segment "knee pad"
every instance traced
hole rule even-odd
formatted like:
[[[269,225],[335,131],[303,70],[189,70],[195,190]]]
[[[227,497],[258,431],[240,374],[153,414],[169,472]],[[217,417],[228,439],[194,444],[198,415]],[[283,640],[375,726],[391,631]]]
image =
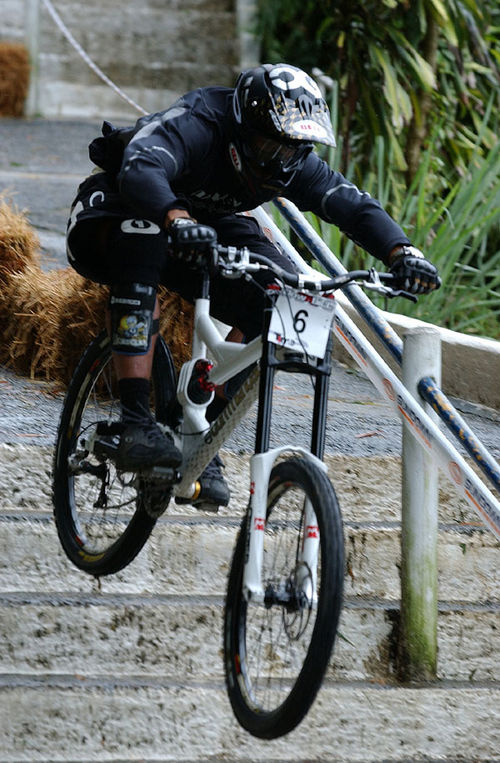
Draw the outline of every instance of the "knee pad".
[[[110,300],[111,334],[112,350],[118,354],[131,355],[142,355],[147,353],[150,347],[153,330],[158,328],[153,323],[153,315],[156,298],[156,288],[152,286],[136,283],[114,285],[111,290]]]

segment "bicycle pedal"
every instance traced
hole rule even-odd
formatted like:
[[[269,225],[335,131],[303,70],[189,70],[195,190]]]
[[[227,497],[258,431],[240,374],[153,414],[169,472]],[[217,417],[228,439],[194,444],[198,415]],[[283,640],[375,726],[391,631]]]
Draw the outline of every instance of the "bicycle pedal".
[[[197,501],[192,504],[198,511],[205,511],[213,514],[217,514],[219,510],[219,505],[209,502],[201,502]]]
[[[177,496],[175,498],[175,503],[178,505],[189,505],[195,508],[200,511],[205,511],[214,514],[218,513],[220,506],[215,503],[198,499],[188,498]]]
[[[144,478],[155,482],[172,484],[180,481],[181,477],[180,473],[177,468],[158,465],[141,470],[140,474]]]
[[[95,455],[99,458],[109,458],[114,459],[116,456],[120,442],[120,438],[117,434],[112,437],[105,440],[94,439],[92,449]]]

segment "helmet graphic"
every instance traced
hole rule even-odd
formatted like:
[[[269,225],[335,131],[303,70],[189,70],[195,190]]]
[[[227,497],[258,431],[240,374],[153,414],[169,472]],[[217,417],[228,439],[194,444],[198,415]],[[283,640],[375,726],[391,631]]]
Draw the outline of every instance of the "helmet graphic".
[[[238,77],[233,98],[233,111],[238,130],[238,141],[243,160],[260,176],[295,172],[302,164],[315,143],[336,146],[330,119],[329,110],[318,86],[310,76],[296,67],[286,64],[265,64],[244,72]]]

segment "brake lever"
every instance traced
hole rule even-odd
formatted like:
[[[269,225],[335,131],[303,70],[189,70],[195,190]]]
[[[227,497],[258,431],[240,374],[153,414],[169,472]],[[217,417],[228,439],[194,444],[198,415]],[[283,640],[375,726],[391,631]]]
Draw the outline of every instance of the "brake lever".
[[[357,284],[365,288],[363,289],[374,291],[388,298],[403,297],[415,303],[418,301],[416,296],[403,290],[396,290],[388,286],[386,286],[380,282],[376,283],[362,282]]]
[[[419,302],[417,296],[406,291],[402,290],[390,290],[392,291],[386,295],[390,298],[402,297],[415,303]]]
[[[387,286],[383,284],[378,272],[374,268],[370,268],[370,281],[364,283],[365,288],[373,290],[390,298],[402,297],[416,303],[419,299],[413,294],[401,289],[395,289],[390,286]]]

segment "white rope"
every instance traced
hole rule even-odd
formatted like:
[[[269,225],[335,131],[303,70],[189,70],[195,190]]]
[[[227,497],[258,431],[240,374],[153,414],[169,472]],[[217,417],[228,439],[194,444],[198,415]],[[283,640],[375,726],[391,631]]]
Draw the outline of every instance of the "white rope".
[[[46,8],[56,24],[66,38],[85,62],[95,73],[103,81],[110,87],[122,98],[142,114],[146,114],[147,112],[122,91],[118,86],[114,84],[91,59],[80,45],[75,39],[60,17],[50,0],[42,0]]]

